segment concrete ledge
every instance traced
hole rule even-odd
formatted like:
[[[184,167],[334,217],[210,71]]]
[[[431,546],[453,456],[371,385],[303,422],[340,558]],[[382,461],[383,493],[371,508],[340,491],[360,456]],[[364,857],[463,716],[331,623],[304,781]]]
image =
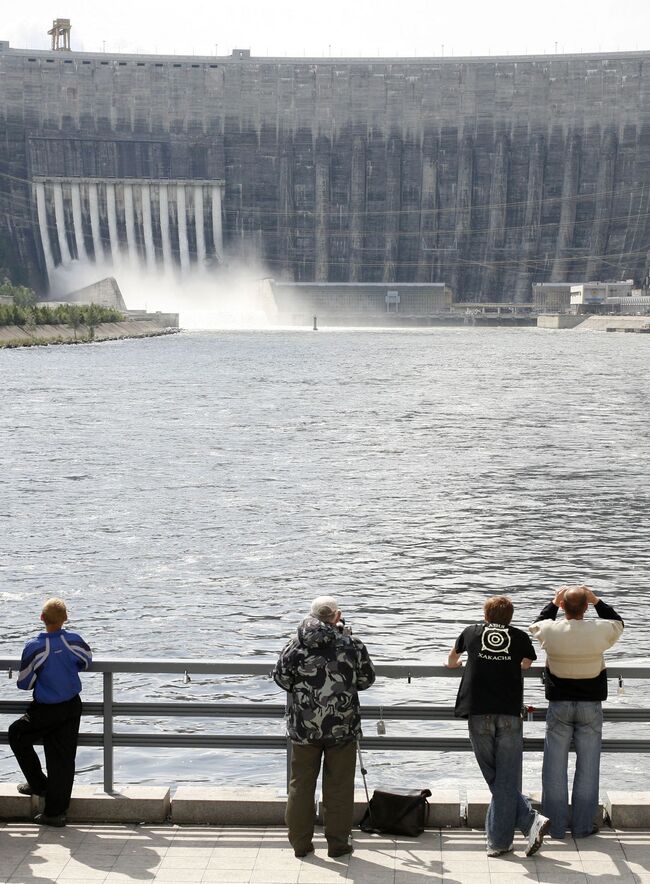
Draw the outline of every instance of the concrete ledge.
[[[466,803],[466,824],[469,828],[476,829],[484,828],[487,810],[491,800],[491,795],[488,789],[468,789]]]
[[[182,825],[283,826],[287,798],[274,789],[252,788],[245,790],[214,787],[179,787],[172,801],[167,787],[127,786],[108,796],[100,787],[79,785],[73,791],[69,815],[70,822],[140,823],[162,823],[171,816],[173,822]],[[483,829],[490,795],[487,789],[468,789],[464,819],[461,815],[461,805],[458,790],[435,790],[430,803],[429,828],[457,828],[465,825],[474,829]],[[611,792],[598,807],[594,822],[600,826],[606,817],[615,829],[650,829],[650,792]],[[42,808],[42,799],[19,795],[16,784],[0,784],[0,820],[29,820]],[[358,824],[366,809],[365,793],[355,793],[354,824]],[[539,809],[540,793],[533,792],[529,794],[535,809]]]
[[[463,823],[461,816],[461,805],[459,793],[457,789],[449,790],[438,790],[431,786],[432,796],[429,800],[430,809],[429,822],[429,828],[459,828]]]
[[[263,826],[284,825],[286,797],[280,797],[275,789],[240,789],[209,787],[191,787],[183,786],[178,788],[173,798],[171,808],[172,822],[176,824],[198,824]]]
[[[650,792],[629,792],[609,791],[607,795],[605,806],[612,826],[616,829],[650,829]]]
[[[549,329],[574,329],[588,318],[584,315],[558,314],[542,314],[537,317],[537,327]]]
[[[170,789],[165,787],[125,786],[108,795],[98,786],[76,786],[73,790],[68,817],[71,822],[136,822],[158,823],[166,820],[170,812]]]
[[[24,796],[17,792],[17,784],[6,784],[4,783],[0,785],[0,819],[6,820],[19,819],[31,819],[33,815],[32,804],[32,799],[28,796]]]

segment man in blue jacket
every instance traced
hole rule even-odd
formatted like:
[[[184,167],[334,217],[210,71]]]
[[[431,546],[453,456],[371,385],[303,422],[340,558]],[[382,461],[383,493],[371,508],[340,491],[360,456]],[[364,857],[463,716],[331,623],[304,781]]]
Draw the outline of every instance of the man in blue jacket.
[[[35,817],[35,823],[53,826],[63,826],[71,795],[75,771],[75,760],[82,707],[80,698],[81,684],[78,671],[87,670],[92,660],[92,651],[80,635],[63,629],[63,624],[68,620],[66,605],[61,599],[53,598],[45,602],[40,618],[47,630],[25,644],[17,685],[21,690],[33,690],[33,700],[25,714],[11,725],[8,730],[9,742],[26,780],[17,790],[23,794],[45,796],[44,810]],[[47,773],[46,777],[34,748],[36,742],[43,742]]]

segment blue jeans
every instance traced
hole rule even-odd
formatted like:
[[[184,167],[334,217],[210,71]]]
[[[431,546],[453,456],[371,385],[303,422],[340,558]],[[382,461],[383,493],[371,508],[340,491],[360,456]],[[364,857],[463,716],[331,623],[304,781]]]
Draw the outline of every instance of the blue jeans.
[[[523,744],[521,719],[517,716],[497,714],[483,715],[469,715],[469,734],[474,752],[484,778],[493,796],[486,817],[486,836],[489,849],[506,850],[511,846],[516,828],[527,836],[535,817],[530,802],[521,793],[521,779]]]
[[[603,718],[601,702],[577,701],[549,701],[547,714],[542,779],[542,811],[551,821],[550,833],[553,838],[564,838],[569,822],[568,793],[568,755],[572,739],[576,750],[576,766],[572,792],[572,814],[571,827],[574,837],[583,837],[592,833],[599,793],[599,771]]]

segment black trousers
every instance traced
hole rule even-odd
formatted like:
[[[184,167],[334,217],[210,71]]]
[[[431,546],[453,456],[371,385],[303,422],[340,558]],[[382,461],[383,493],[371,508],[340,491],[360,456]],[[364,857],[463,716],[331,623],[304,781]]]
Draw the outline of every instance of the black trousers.
[[[82,706],[79,694],[68,701],[54,704],[44,704],[33,701],[24,715],[10,725],[8,732],[9,744],[28,783],[35,792],[45,792],[44,814],[51,816],[66,814],[70,801],[75,772],[75,763]],[[34,743],[43,743],[47,773],[45,777],[38,755],[34,749]]]

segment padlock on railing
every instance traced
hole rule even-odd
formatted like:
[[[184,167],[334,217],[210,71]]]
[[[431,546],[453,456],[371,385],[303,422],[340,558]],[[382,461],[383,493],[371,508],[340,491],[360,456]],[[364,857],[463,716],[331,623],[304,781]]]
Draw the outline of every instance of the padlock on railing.
[[[625,695],[625,689],[623,677],[620,674],[618,677],[618,681],[617,696],[621,696]]]
[[[384,736],[386,733],[386,727],[385,723],[383,719],[383,707],[380,706],[380,718],[376,727],[378,736]]]
[[[527,715],[527,721],[531,723],[534,719],[534,712],[535,710],[533,706],[528,706],[526,707]]]

